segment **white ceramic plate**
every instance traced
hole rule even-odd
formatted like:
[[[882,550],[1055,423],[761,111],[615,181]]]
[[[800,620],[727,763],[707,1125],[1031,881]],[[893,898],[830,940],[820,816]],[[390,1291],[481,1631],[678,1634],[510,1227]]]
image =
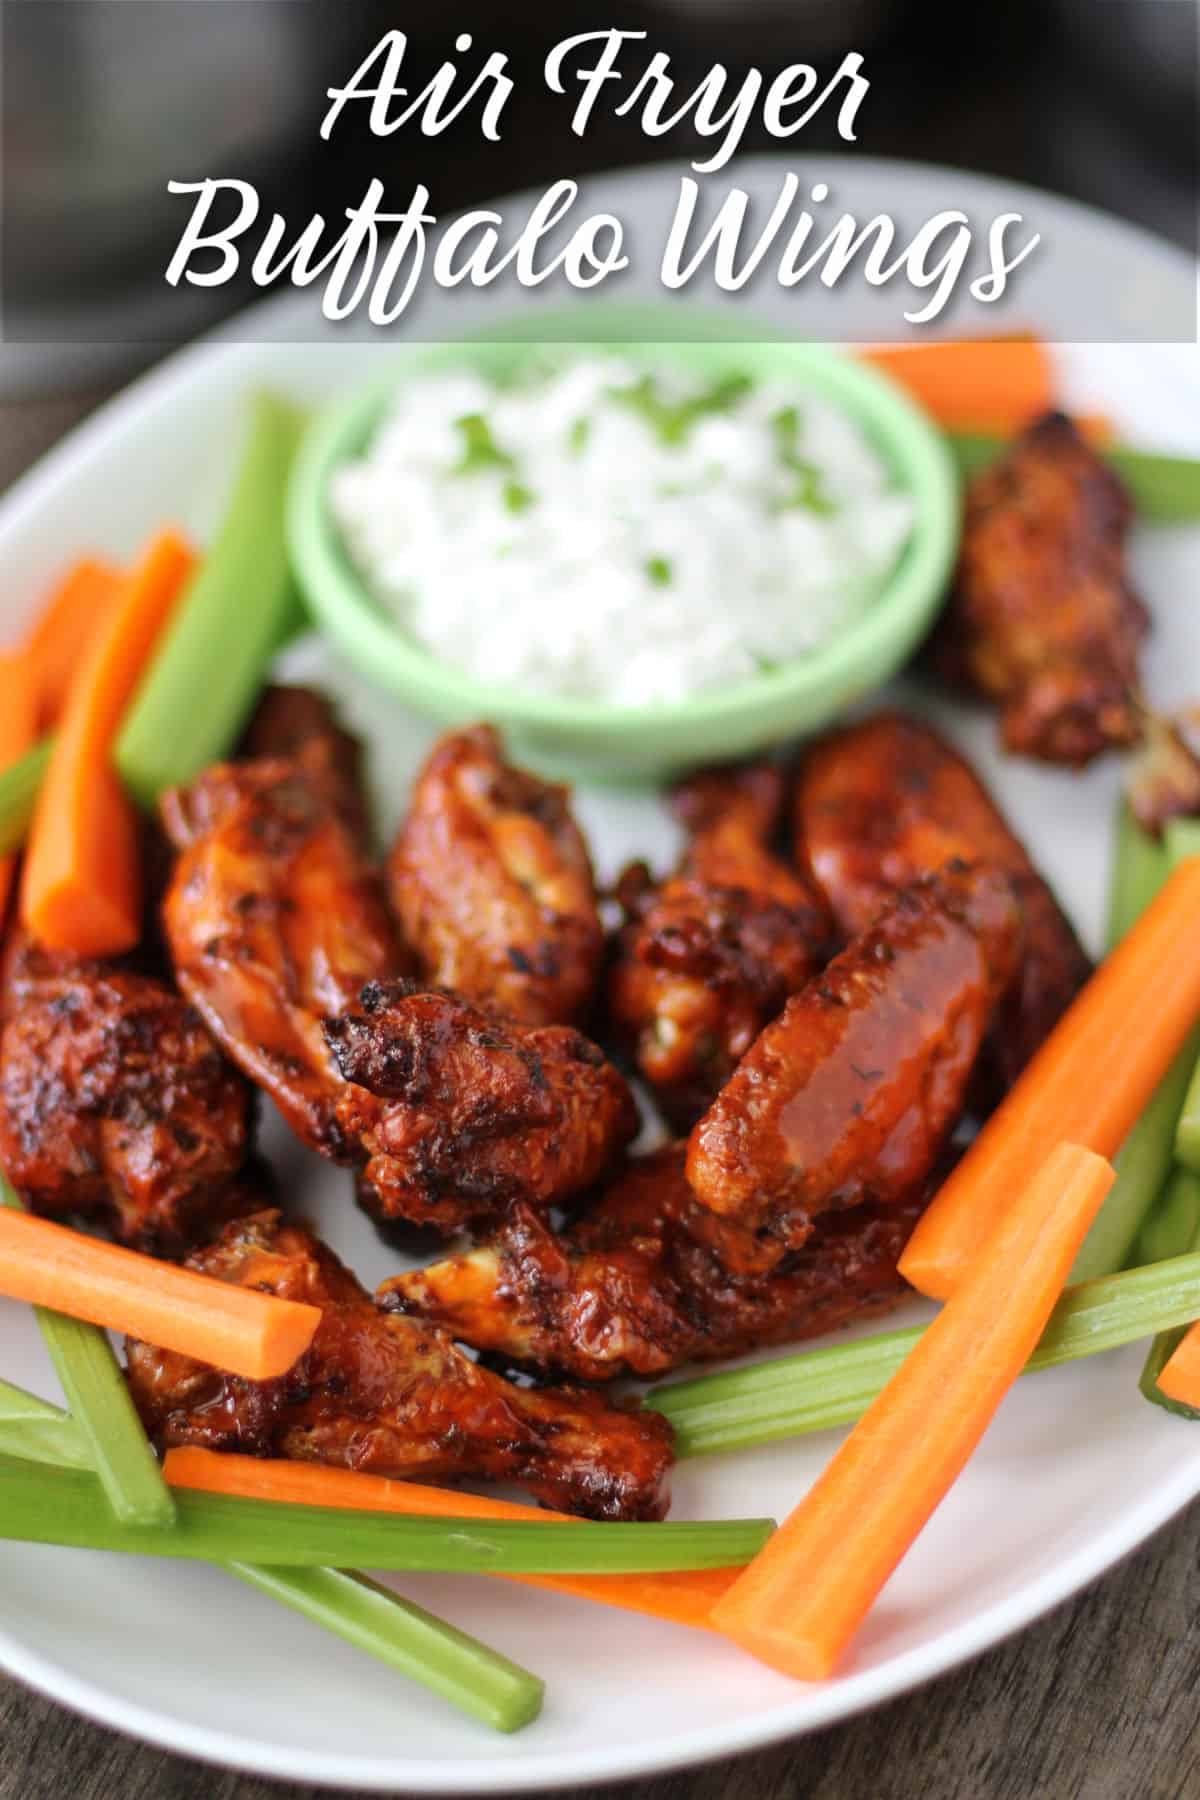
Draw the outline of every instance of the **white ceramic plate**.
[[[0,1662],[14,1674],[99,1720],[189,1754],[297,1780],[422,1793],[522,1790],[643,1774],[776,1741],[892,1696],[997,1641],[1099,1574],[1200,1491],[1200,1434],[1139,1400],[1137,1348],[1020,1383],[965,1474],[890,1584],[840,1678],[820,1687],[792,1685],[709,1636],[478,1578],[422,1578],[397,1585],[550,1678],[543,1719],[513,1739],[499,1738],[211,1569],[15,1545],[0,1547]],[[228,440],[247,386],[267,380],[312,397],[378,371],[378,348],[213,342],[175,358],[99,414],[16,488],[0,508],[0,637],[14,629],[56,568],[84,547],[126,554],[155,522],[175,516],[202,533],[211,525],[229,469]],[[1102,767],[1079,779],[997,760],[990,722],[943,710],[942,720],[975,758],[1094,944],[1101,918],[1116,770]],[[1132,438],[1200,452],[1200,367],[1195,350],[1091,346],[1062,353],[1064,389],[1092,409],[1108,409]],[[1135,574],[1155,607],[1156,631],[1147,661],[1150,692],[1169,704],[1200,687],[1200,532],[1140,533]],[[825,1436],[679,1469],[676,1516],[786,1513],[833,1449]],[[266,1139],[288,1192],[372,1285],[395,1265],[352,1204],[349,1178],[307,1158],[276,1125]],[[1180,256],[1098,216],[1040,197],[1039,216],[1076,280],[1103,279],[1117,239],[1142,288],[1192,279]],[[385,811],[395,817],[426,729],[331,665],[320,647],[292,654],[346,697],[352,719],[370,729]],[[605,872],[635,849],[668,860],[674,840],[651,798],[584,793],[580,809]],[[48,1396],[56,1387],[27,1309],[0,1301],[0,1370]],[[949,175],[859,163],[841,172],[868,204],[903,188],[912,207],[944,204]],[[677,171],[660,170],[593,188],[628,214],[673,192]],[[779,168],[756,163],[741,176],[750,188],[773,193]],[[996,212],[1006,196],[976,181],[974,202]],[[286,303],[269,316],[278,331],[299,327]]]

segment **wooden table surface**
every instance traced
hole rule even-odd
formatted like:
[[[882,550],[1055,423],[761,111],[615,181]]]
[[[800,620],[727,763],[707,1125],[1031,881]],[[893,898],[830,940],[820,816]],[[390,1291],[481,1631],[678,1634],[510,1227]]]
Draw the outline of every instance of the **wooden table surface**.
[[[589,1791],[616,1800],[953,1800],[1169,1800],[1200,1795],[1200,1713],[1195,1691],[1200,1659],[1193,1631],[1200,1608],[1200,1508],[1193,1507],[1120,1568],[1045,1620],[977,1661],[880,1710],[774,1750],[654,1780]],[[301,1800],[320,1791],[219,1771],[135,1742],[84,1721],[0,1675],[0,1800]],[[105,395],[95,393],[0,405],[0,490]]]

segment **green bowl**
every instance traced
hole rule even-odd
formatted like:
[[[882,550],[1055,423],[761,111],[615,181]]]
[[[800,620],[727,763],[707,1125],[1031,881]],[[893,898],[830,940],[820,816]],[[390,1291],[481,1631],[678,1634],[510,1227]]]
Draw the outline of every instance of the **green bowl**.
[[[582,309],[519,322],[508,339],[397,348],[386,377],[317,415],[301,446],[289,493],[288,526],[293,564],[313,615],[342,653],[366,678],[440,721],[452,724],[486,720],[504,728],[514,755],[547,770],[598,779],[663,779],[691,765],[746,755],[785,738],[814,731],[899,670],[925,635],[944,595],[957,545],[960,515],[958,476],[942,435],[897,385],[871,367],[825,346],[734,338],[726,315],[701,315],[697,330],[712,334],[701,341],[667,341],[667,331],[678,331],[679,308],[610,308],[594,304],[587,308],[588,347],[619,345],[632,362],[674,362],[711,376],[732,367],[763,378],[795,377],[800,394],[809,389],[838,403],[853,416],[914,502],[914,530],[885,589],[863,614],[830,642],[776,669],[679,703],[633,708],[515,690],[481,681],[444,663],[405,634],[375,601],[349,559],[327,503],[331,471],[365,448],[397,384],[414,373],[465,362],[504,377],[540,344],[578,333]],[[514,335],[537,327],[538,339]]]

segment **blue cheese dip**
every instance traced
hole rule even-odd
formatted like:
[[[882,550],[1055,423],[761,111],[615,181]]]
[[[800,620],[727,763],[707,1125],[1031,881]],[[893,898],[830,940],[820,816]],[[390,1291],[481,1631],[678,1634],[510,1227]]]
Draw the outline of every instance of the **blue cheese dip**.
[[[667,363],[651,372],[617,356],[592,354],[546,364],[505,385],[467,367],[425,373],[403,383],[364,454],[335,471],[329,496],[350,556],[376,598],[402,629],[440,660],[481,680],[529,693],[580,698],[633,708],[687,700],[801,657],[833,638],[868,609],[887,581],[912,529],[912,505],[857,424],[834,404],[782,381],[691,373]]]

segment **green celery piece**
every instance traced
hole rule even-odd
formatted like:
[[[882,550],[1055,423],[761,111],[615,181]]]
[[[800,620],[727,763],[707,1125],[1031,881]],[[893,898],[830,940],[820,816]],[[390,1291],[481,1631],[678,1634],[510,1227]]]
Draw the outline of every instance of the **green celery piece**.
[[[0,1380],[0,1448],[4,1453],[39,1462],[85,1468],[93,1467],[90,1449],[74,1420],[64,1411],[10,1383]]]
[[[88,1444],[91,1461],[101,1492],[98,1508],[120,1527],[170,1528],[177,1514],[173,1499],[141,1423],[106,1333],[97,1327],[42,1307],[33,1307],[35,1318],[64,1390],[70,1412]],[[0,1203],[21,1211],[21,1201],[0,1176]]]
[[[1175,1168],[1137,1238],[1133,1260],[1134,1267],[1163,1261],[1191,1250],[1200,1234],[1200,1179],[1189,1169]]]
[[[544,1681],[474,1638],[361,1574],[330,1568],[280,1568],[231,1563],[228,1570],[261,1593],[281,1603],[438,1694],[492,1728],[509,1734],[532,1722],[541,1711]]]
[[[1070,1273],[1073,1283],[1090,1280],[1122,1268],[1130,1260],[1140,1229],[1150,1214],[1171,1169],[1176,1151],[1176,1136],[1191,1076],[1200,1052],[1200,1027],[1191,1033],[1123,1143],[1115,1161],[1118,1175],[1089,1231]],[[1173,870],[1191,853],[1191,838],[1171,827],[1161,848],[1143,831],[1122,801],[1117,827],[1115,855],[1110,888],[1110,948],[1129,930]]]
[[[1200,461],[1117,446],[1104,449],[1101,454],[1126,485],[1138,514],[1145,520],[1165,524],[1200,521]],[[1007,446],[1007,440],[990,434],[953,431],[947,434],[963,475],[969,478],[996,460]]]
[[[0,772],[0,857],[18,850],[23,843],[31,820],[36,800],[50,757],[53,739],[46,737],[17,761]]]
[[[767,1518],[708,1522],[624,1523],[490,1521],[394,1516],[177,1490],[175,1528],[116,1522],[101,1503],[102,1490],[95,1476],[79,1470],[47,1467],[0,1456],[0,1538],[209,1561],[307,1567],[361,1565],[378,1569],[464,1573],[638,1573],[735,1566],[752,1559],[775,1528]]]
[[[1200,1173],[1200,1061],[1198,1061],[1191,1077],[1176,1129],[1175,1153],[1179,1161],[1190,1170]]]
[[[1150,1224],[1158,1228],[1153,1242],[1164,1245],[1184,1242],[1186,1250],[1194,1250],[1200,1243],[1200,1176],[1189,1169],[1176,1169]],[[1164,1394],[1158,1384],[1158,1376],[1186,1333],[1190,1321],[1159,1331],[1152,1344],[1138,1384],[1143,1396],[1165,1410],[1192,1421],[1200,1417],[1197,1410]]]
[[[665,1415],[675,1431],[677,1455],[690,1457],[756,1446],[828,1429],[857,1420],[892,1377],[925,1329],[918,1325],[651,1390],[644,1403]],[[1061,1297],[1025,1370],[1026,1374],[1108,1350],[1200,1316],[1200,1251],[1144,1268],[1125,1271],[1068,1289]]]
[[[472,1638],[361,1574],[338,1569],[278,1568],[238,1563],[226,1565],[228,1572],[354,1646],[426,1686],[496,1729],[511,1732],[538,1716],[545,1686],[540,1679]],[[70,1467],[91,1468],[90,1446],[75,1421],[59,1409],[13,1385],[0,1380],[0,1455]]]
[[[256,395],[250,436],[228,508],[210,549],[187,588],[177,612],[133,702],[117,740],[115,758],[121,777],[140,804],[151,809],[164,789],[187,782],[231,749],[254,701],[270,659],[295,626],[295,596],[285,543],[285,501],[290,468],[301,430],[301,416],[274,395]]]

